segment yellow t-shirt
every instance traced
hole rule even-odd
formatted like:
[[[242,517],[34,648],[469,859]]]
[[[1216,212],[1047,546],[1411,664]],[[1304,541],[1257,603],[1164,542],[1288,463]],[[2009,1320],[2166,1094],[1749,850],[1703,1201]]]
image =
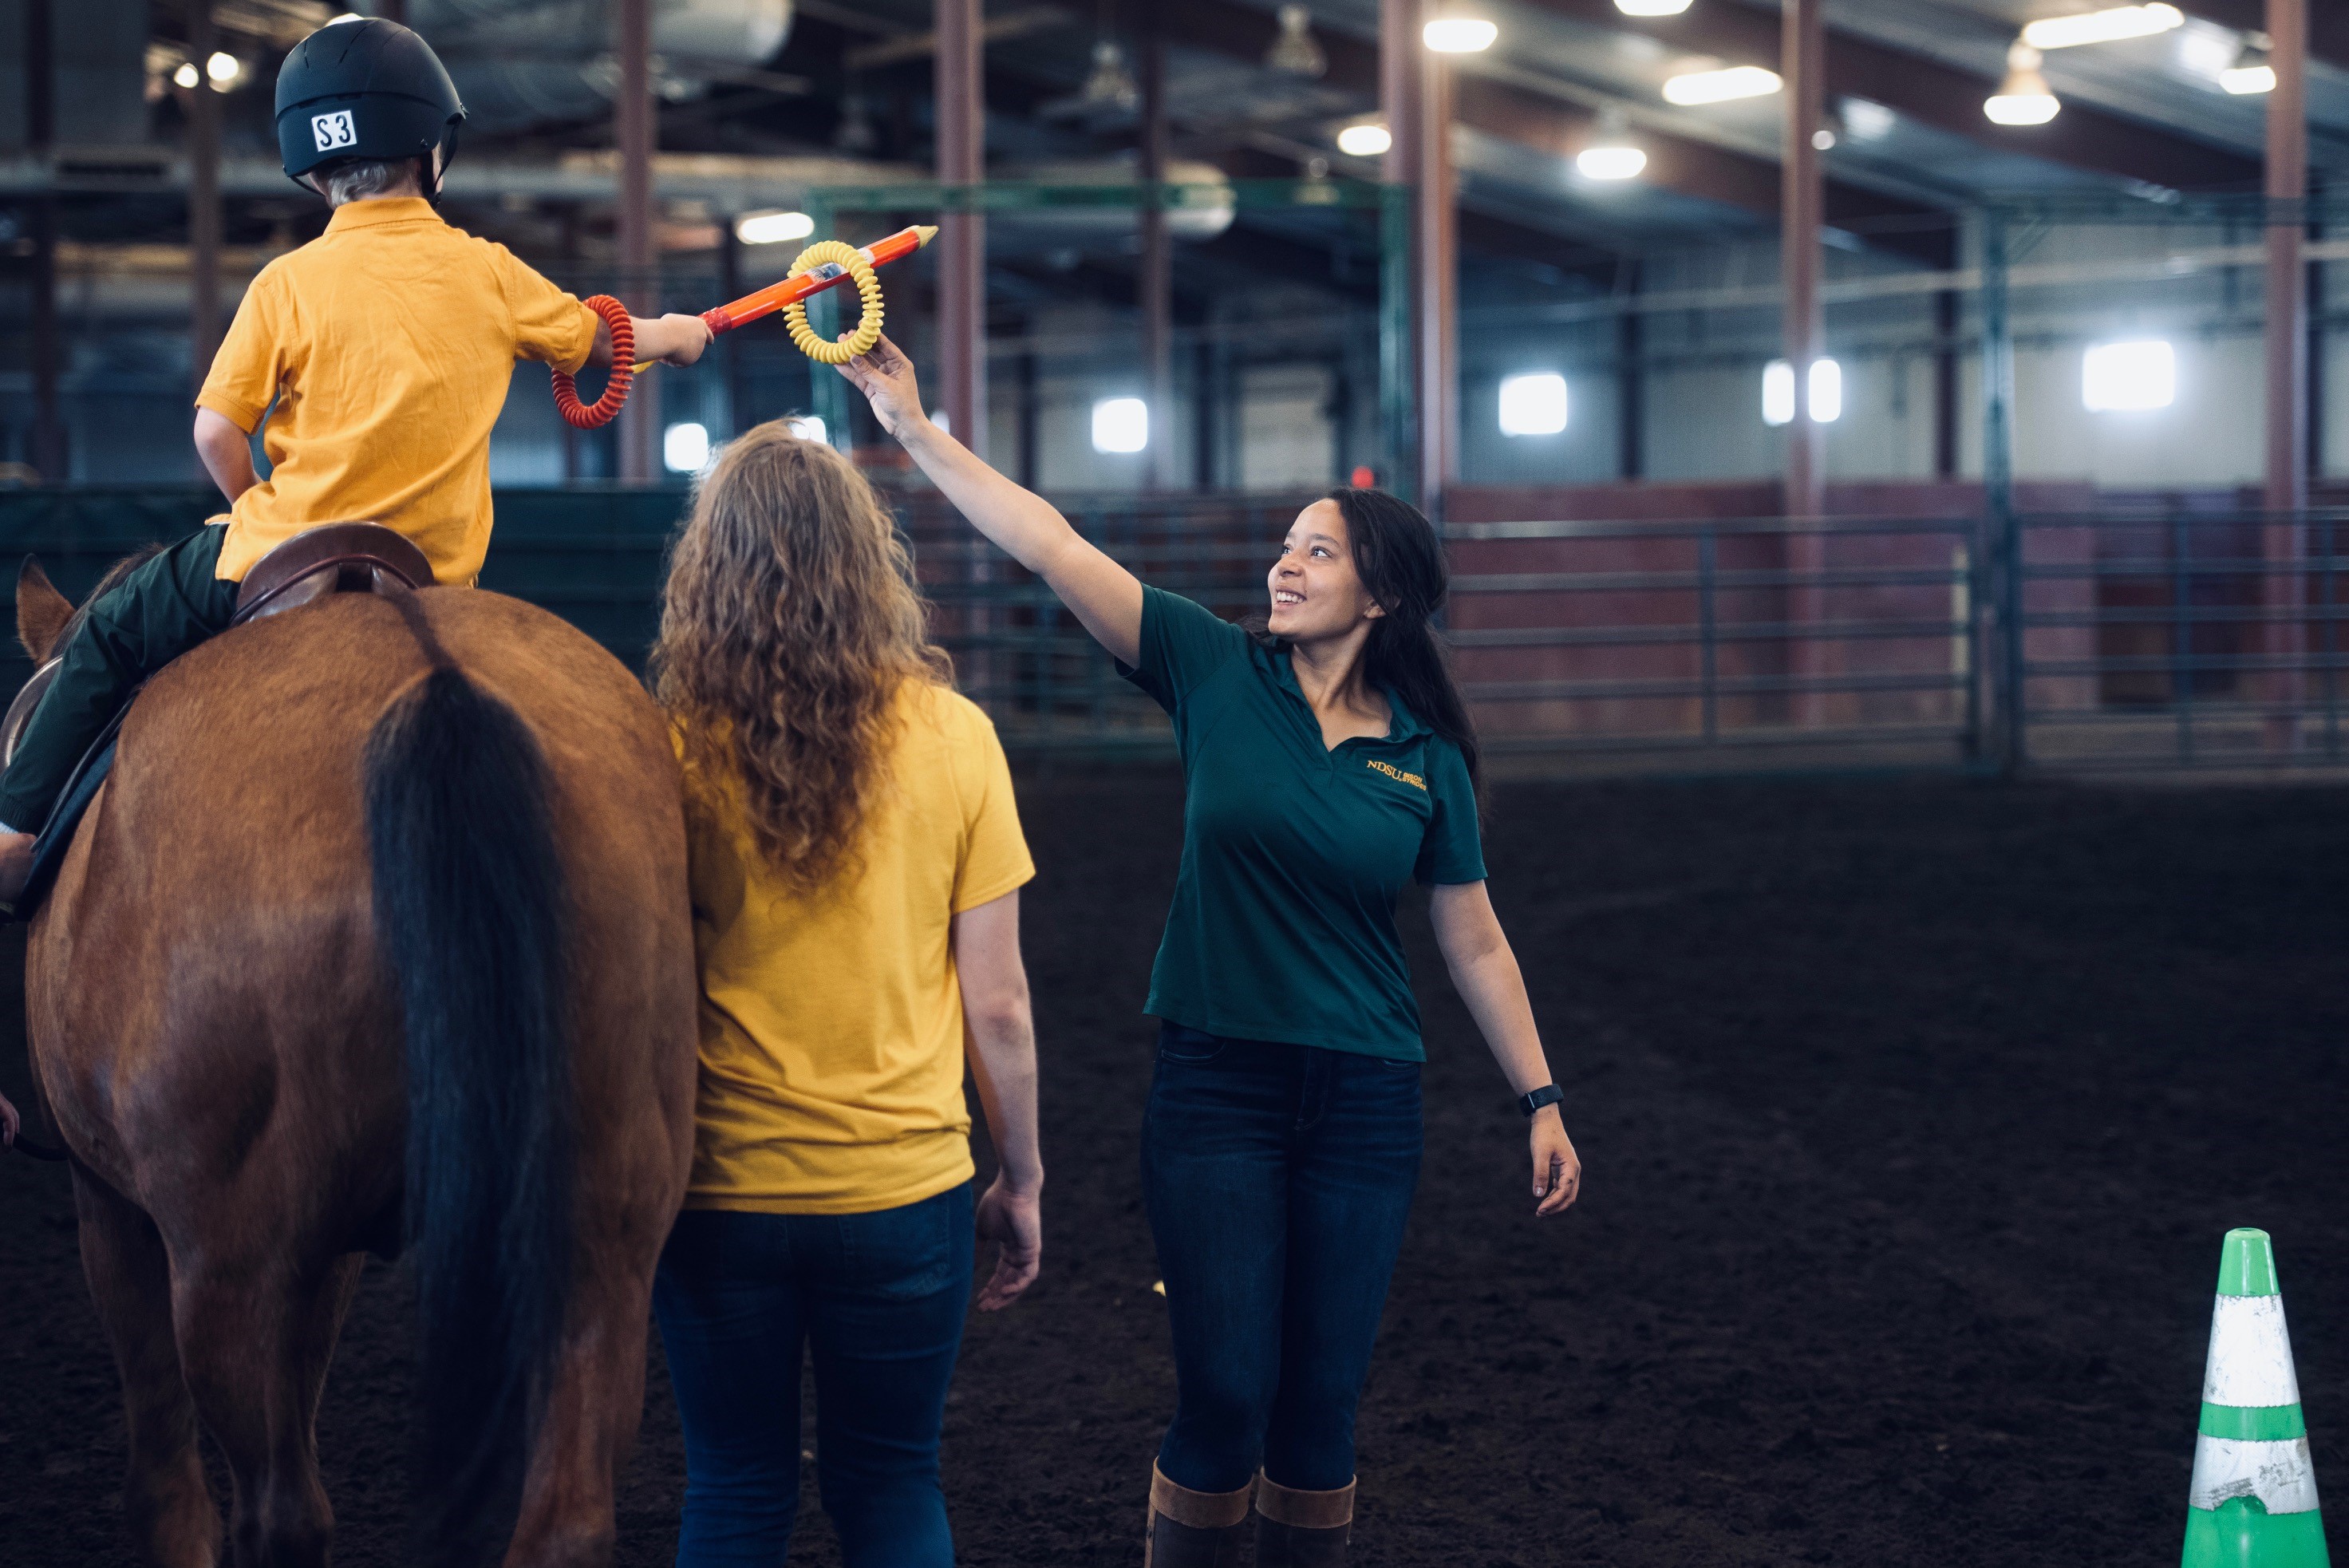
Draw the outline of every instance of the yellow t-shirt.
[[[592,350],[598,317],[503,248],[450,227],[420,198],[374,198],[337,207],[320,238],[269,263],[248,289],[196,400],[251,433],[269,413],[264,443],[274,472],[233,504],[217,576],[236,581],[269,549],[305,528],[335,521],[373,521],[396,529],[422,548],[441,584],[469,583],[481,568],[492,528],[488,444],[520,356],[576,371]]]
[[[864,815],[852,863],[812,896],[789,890],[759,857],[733,789],[718,807],[688,810],[690,882],[702,987],[697,1149],[686,1206],[797,1213],[864,1213],[922,1201],[972,1178],[964,1078],[964,1014],[950,938],[951,917],[1013,891],[1033,877],[1006,760],[990,722],[976,705],[945,686],[913,680],[899,694],[897,734]]]

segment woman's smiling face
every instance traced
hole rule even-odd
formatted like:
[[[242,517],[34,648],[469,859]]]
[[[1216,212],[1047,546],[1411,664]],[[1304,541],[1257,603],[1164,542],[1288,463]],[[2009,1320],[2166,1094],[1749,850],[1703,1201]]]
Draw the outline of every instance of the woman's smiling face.
[[[1354,564],[1344,514],[1335,502],[1324,499],[1304,508],[1289,529],[1268,578],[1270,605],[1267,627],[1271,635],[1295,642],[1309,642],[1345,635],[1358,624],[1383,614],[1362,582]]]

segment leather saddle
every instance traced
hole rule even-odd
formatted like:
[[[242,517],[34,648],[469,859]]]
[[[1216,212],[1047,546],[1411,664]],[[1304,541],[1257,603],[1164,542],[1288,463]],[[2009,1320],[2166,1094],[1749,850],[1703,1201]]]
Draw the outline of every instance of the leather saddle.
[[[353,522],[326,524],[305,530],[273,549],[250,569],[241,587],[232,625],[239,625],[305,605],[335,594],[358,592],[383,595],[417,590],[434,582],[430,564],[421,550],[404,535],[374,523]]]
[[[415,544],[389,528],[370,523],[350,521],[312,527],[278,545],[250,569],[240,587],[231,628],[346,593],[399,594],[432,585],[430,562]],[[37,836],[31,878],[15,905],[0,905],[0,917],[29,918],[53,881],[80,819],[110,771],[119,730],[138,693],[134,691],[85,753]],[[53,656],[36,670],[0,719],[0,766],[11,760],[34,711],[55,680],[62,658]],[[78,631],[88,607],[86,604],[67,625],[56,645],[62,649]]]

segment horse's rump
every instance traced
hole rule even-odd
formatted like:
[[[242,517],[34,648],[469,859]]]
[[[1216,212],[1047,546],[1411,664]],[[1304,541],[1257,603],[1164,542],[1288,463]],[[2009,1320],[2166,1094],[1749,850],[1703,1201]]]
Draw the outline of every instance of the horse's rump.
[[[450,679],[432,676],[431,641],[485,714],[509,713],[521,753],[534,754],[545,848],[561,872],[553,899],[561,1075],[574,1095],[575,1176],[558,1203],[568,1220],[562,1342],[533,1389],[555,1424],[601,1421],[597,1400],[568,1389],[592,1319],[605,1333],[632,1320],[638,1351],[651,1268],[682,1189],[691,1136],[694,978],[676,769],[662,716],[625,669],[567,624],[519,602],[473,589],[427,589],[407,602],[348,596],[241,628],[196,649],[152,680],[125,725],[116,770],[88,815],[32,931],[26,989],[36,1068],[61,1128],[87,1171],[150,1216],[173,1262],[198,1259],[267,1277],[315,1277],[344,1254],[399,1236],[409,1088],[401,988],[378,923],[367,815],[368,743],[390,713],[417,711]],[[636,1417],[631,1373],[617,1362],[596,1373]],[[485,1149],[481,1169],[510,1182],[519,1168]],[[545,1434],[533,1448],[533,1480],[550,1461]],[[465,827],[462,811],[411,828]],[[447,885],[460,899],[480,892],[460,875]],[[461,947],[437,961],[464,965]]]

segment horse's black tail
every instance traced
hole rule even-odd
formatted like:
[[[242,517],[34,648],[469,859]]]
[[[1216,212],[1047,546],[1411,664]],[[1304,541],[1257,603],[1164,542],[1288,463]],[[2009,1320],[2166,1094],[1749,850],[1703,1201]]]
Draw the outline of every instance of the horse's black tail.
[[[546,763],[517,713],[436,657],[440,667],[396,701],[376,726],[366,753],[366,798],[378,941],[404,1006],[409,1119],[404,1226],[419,1289],[419,1451],[415,1477],[420,1558],[434,1564],[479,1561],[493,1534],[508,1525],[567,1309],[572,1263],[574,1090],[566,1018],[566,893],[555,843]]]

